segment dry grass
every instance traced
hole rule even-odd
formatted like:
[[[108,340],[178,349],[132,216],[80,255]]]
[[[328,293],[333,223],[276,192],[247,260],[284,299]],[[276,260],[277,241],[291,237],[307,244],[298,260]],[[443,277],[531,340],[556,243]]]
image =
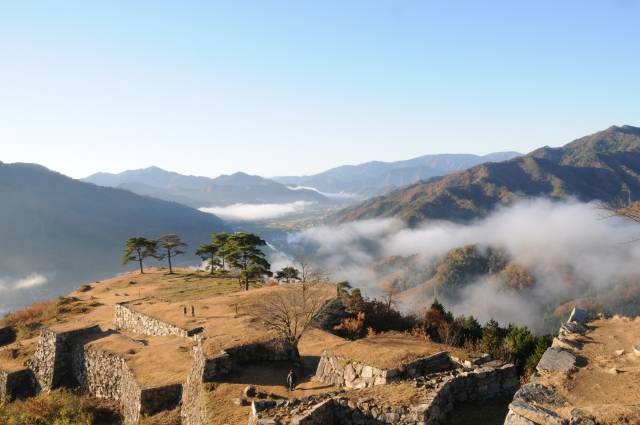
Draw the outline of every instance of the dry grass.
[[[223,278],[207,275],[200,273],[192,273],[186,275],[182,274],[175,278],[170,277],[166,279],[166,283],[158,287],[151,295],[168,301],[175,302],[192,301],[232,293],[240,290],[237,279],[229,278]]]
[[[363,339],[345,342],[336,346],[333,350],[337,355],[383,369],[393,368],[442,351],[447,351],[458,357],[466,357],[470,355],[465,350],[417,338],[407,334],[398,332],[389,332],[370,336]]]
[[[49,326],[58,323],[62,323],[75,316],[87,313],[93,308],[98,305],[96,302],[86,303],[75,297],[61,297],[35,303],[28,307],[7,314],[3,320],[3,324],[14,327],[17,341],[34,337],[42,326]]]
[[[620,317],[608,319],[600,319],[589,323],[589,330],[585,337],[579,339],[585,344],[577,353],[585,362],[574,375],[568,376],[560,374],[553,374],[540,377],[535,381],[552,387],[568,399],[572,407],[579,407],[594,414],[600,424],[640,423],[640,358],[633,353],[633,346],[640,342],[640,318],[631,319]],[[624,350],[623,354],[617,355],[616,350]],[[618,369],[617,373],[610,372],[613,368]]]
[[[414,405],[420,403],[429,392],[422,388],[416,388],[412,381],[404,381],[406,382],[392,383],[387,385],[370,387],[364,389],[346,393],[349,398],[356,400],[366,398],[370,398],[379,403],[389,405]]]
[[[120,417],[115,411],[115,406],[106,402],[82,396],[67,390],[56,390],[47,394],[42,394],[20,401],[0,405],[0,423],[6,425],[116,425],[123,423]]]
[[[180,409],[178,408],[173,410],[161,412],[155,415],[141,418],[139,425],[181,425]]]

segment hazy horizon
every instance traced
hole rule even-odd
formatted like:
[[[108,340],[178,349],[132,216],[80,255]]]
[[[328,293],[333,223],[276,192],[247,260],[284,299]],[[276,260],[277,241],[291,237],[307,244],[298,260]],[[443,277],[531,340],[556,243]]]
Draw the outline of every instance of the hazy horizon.
[[[154,165],[185,174],[212,176],[240,171],[263,176],[313,174],[335,166],[379,160],[391,161],[438,153],[527,152],[541,145],[555,146],[608,127],[636,123],[640,110],[635,94],[640,90],[637,17],[640,5],[625,1],[586,2],[574,0],[560,3],[547,1],[525,4],[510,2],[362,2],[182,2],[126,3],[90,2],[7,2],[0,5],[0,103],[2,162],[35,162],[78,179],[98,171],[115,172]]]

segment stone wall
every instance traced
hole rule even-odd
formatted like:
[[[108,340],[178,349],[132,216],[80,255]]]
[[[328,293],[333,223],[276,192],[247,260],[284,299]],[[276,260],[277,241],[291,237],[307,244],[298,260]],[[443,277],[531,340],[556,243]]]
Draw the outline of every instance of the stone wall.
[[[193,360],[191,369],[185,384],[182,397],[181,418],[183,425],[206,425],[208,422],[208,418],[206,406],[206,402],[204,398],[204,391],[205,366],[206,360],[200,343],[193,347],[192,356]]]
[[[347,425],[355,424],[362,425],[392,424],[409,425],[444,425],[453,410],[456,403],[469,400],[480,401],[499,397],[512,396],[518,385],[516,369],[512,364],[500,365],[494,364],[468,371],[457,370],[441,373],[434,373],[416,380],[418,400],[404,404],[394,404],[359,396],[357,391],[344,394],[315,397],[315,403],[287,400],[282,407],[276,407],[276,403],[272,401],[270,409],[268,403],[253,403],[249,425],[277,425],[284,424],[311,425],[330,425],[334,424]]]
[[[430,373],[450,369],[454,366],[447,352],[440,352],[433,355],[421,358],[407,364],[388,369],[377,368],[357,361],[336,355],[328,350],[324,350],[318,365],[315,377],[319,381],[348,388],[363,388],[376,385],[384,385],[394,381],[421,376]]]
[[[284,361],[282,360],[294,361],[298,361],[298,352],[294,346],[286,341],[273,340],[271,341],[244,345],[236,347],[230,348],[213,357],[209,357],[205,359],[205,365],[204,378],[205,382],[210,382],[218,380],[229,374],[234,368],[247,363],[277,361]]]
[[[75,386],[75,382],[73,382],[73,374],[71,368],[71,357],[73,341],[78,338],[84,337],[90,334],[99,334],[101,331],[98,326],[93,326],[70,331],[57,333],[47,328],[41,329],[40,335],[34,356],[28,361],[28,368],[32,370],[35,377],[36,387],[36,391],[48,391],[60,386]]]
[[[567,401],[550,388],[540,384],[529,383],[522,386],[515,395],[508,412],[504,425],[527,425],[550,424],[560,425],[570,423],[554,411],[548,408],[539,406],[538,403],[548,406],[567,407]],[[586,333],[589,319],[587,312],[580,309],[574,308],[567,322],[561,326],[558,337],[554,339],[552,346],[545,351],[536,368],[538,374],[558,373],[565,374],[570,374],[576,370],[577,357],[572,351],[579,343],[575,340]],[[593,425],[597,422],[587,417],[582,417],[579,409],[573,409],[570,424]]]
[[[223,378],[231,372],[234,366],[234,362],[230,355],[224,351],[218,355],[213,357],[208,357],[204,359],[204,370],[202,376],[203,382],[212,382]]]
[[[138,423],[142,408],[142,391],[129,367],[123,358],[114,354],[82,345],[74,347],[72,358],[72,372],[82,390],[96,397],[116,401],[121,407],[126,424]]]
[[[158,387],[144,388],[141,393],[140,402],[141,406],[140,410],[140,414],[150,416],[165,410],[172,410],[179,406],[182,399],[183,391],[183,384],[173,384]]]
[[[425,381],[425,385],[433,385],[435,389],[425,401],[424,407],[425,411],[423,423],[429,425],[446,425],[448,417],[454,409],[456,403],[467,401],[480,401],[503,397],[510,397],[516,392],[518,385],[517,372],[514,365],[509,364],[498,366],[489,365],[475,369],[471,371],[454,372],[450,375],[442,377],[440,382]]]
[[[153,336],[161,336],[174,335],[187,338],[196,334],[198,330],[190,331],[168,323],[145,314],[136,311],[124,303],[119,303],[114,306],[115,312],[114,325],[116,329],[125,329],[142,335]]]
[[[4,327],[0,327],[0,347],[4,345],[9,344],[15,341],[16,335],[15,331],[12,326],[8,326]]]
[[[23,369],[17,371],[11,372],[0,370],[0,402],[5,401],[10,401],[17,398],[24,398],[33,395],[35,392],[35,385],[33,373],[30,369]]]

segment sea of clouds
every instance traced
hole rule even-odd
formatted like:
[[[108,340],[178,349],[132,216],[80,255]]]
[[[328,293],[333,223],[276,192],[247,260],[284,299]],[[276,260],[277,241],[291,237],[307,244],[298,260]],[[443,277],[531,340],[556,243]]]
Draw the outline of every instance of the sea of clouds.
[[[260,221],[284,217],[293,214],[301,212],[315,203],[302,200],[289,203],[280,203],[258,204],[239,203],[226,206],[220,206],[200,208],[201,211],[213,214],[224,220],[231,221]]]
[[[484,322],[492,317],[503,323],[525,324],[535,329],[541,329],[543,315],[550,305],[593,292],[602,292],[621,280],[640,275],[640,242],[633,242],[640,234],[640,226],[618,218],[605,218],[602,210],[594,203],[582,203],[574,200],[559,202],[546,199],[538,199],[521,202],[513,206],[500,208],[488,217],[466,224],[456,224],[448,222],[432,222],[417,228],[408,228],[403,222],[393,219],[365,220],[331,226],[320,226],[290,235],[288,240],[292,249],[303,249],[327,270],[331,270],[335,279],[349,281],[373,297],[379,295],[379,277],[370,267],[373,262],[391,256],[415,256],[425,264],[444,257],[449,250],[470,244],[504,249],[516,263],[529,269],[535,275],[536,283],[533,292],[524,297],[517,292],[507,291],[495,278],[484,277],[467,286],[457,299],[448,305],[456,314],[472,314]],[[402,307],[408,310],[424,308],[432,299],[413,299]],[[564,271],[569,269],[578,285],[567,285]]]

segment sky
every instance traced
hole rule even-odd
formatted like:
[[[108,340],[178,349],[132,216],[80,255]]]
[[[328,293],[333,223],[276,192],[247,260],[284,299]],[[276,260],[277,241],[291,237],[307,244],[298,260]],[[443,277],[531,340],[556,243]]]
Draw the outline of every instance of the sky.
[[[154,165],[181,173],[211,176],[239,171],[266,176],[315,173],[334,166],[376,160],[399,160],[432,153],[484,153],[507,150],[526,152],[542,145],[556,146],[613,125],[640,125],[640,0],[444,1],[363,0],[219,1],[0,1],[0,162],[36,162],[78,179],[98,171],[116,172]]]

